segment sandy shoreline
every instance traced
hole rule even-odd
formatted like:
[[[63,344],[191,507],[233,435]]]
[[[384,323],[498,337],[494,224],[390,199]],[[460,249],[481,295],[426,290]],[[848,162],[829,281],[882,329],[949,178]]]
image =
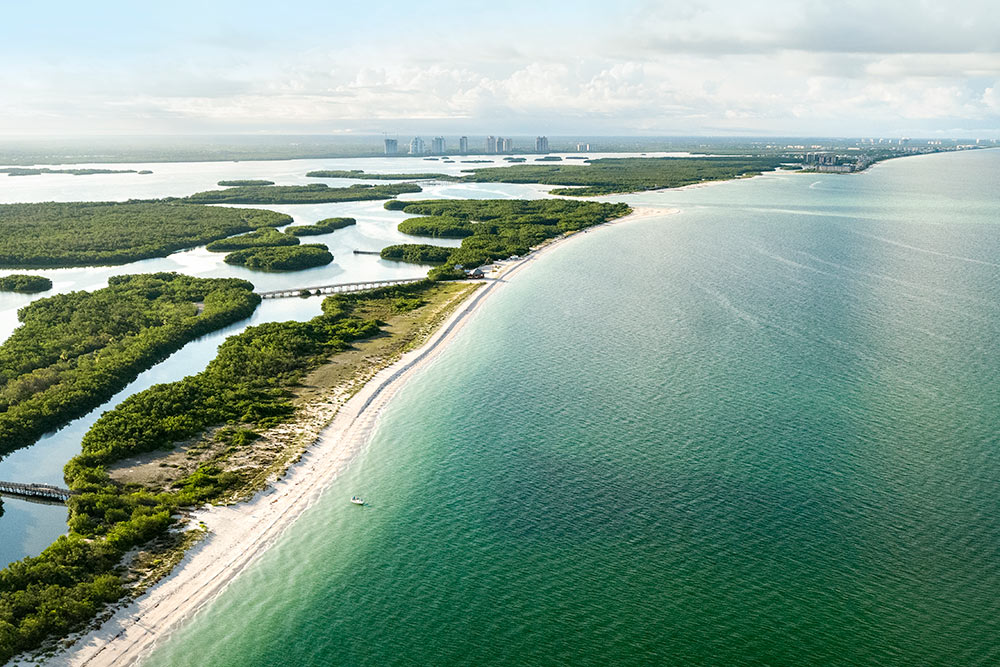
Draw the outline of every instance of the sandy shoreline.
[[[394,363],[378,372],[364,387],[341,407],[333,420],[287,473],[249,501],[229,506],[213,506],[196,511],[193,522],[202,521],[210,528],[207,537],[191,549],[171,574],[64,652],[51,659],[48,664],[99,666],[135,664],[195,612],[219,594],[227,585],[275,542],[290,525],[319,498],[323,491],[342,473],[366,443],[381,412],[406,381],[441,352],[488,297],[502,287],[518,272],[581,232],[551,241],[518,261],[504,262],[485,286],[472,294],[419,349],[410,351]],[[675,209],[635,207],[632,214],[590,230],[639,219],[676,213]]]

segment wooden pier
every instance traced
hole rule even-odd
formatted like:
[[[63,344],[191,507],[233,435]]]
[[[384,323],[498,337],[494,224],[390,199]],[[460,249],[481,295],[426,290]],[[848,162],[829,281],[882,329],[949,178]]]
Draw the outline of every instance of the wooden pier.
[[[292,288],[277,290],[256,292],[263,298],[288,298],[308,295],[327,294],[361,291],[384,287],[416,283],[426,279],[424,278],[412,278],[408,279],[372,281]]]
[[[72,491],[51,485],[39,484],[26,484],[0,481],[0,494],[30,498],[34,498],[59,501],[64,502],[73,495]]]

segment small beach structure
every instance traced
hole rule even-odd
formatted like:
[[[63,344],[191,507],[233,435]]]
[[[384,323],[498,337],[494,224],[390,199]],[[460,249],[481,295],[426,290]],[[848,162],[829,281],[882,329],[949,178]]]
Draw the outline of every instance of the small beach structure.
[[[15,496],[51,500],[65,502],[69,497],[73,495],[72,491],[51,485],[43,484],[28,484],[0,481],[0,493]]]

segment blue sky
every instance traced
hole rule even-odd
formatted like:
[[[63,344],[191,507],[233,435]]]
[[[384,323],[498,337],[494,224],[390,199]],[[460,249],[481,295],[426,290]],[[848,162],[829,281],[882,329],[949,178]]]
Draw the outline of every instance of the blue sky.
[[[949,2],[818,0],[643,2],[391,2],[347,3],[302,1],[286,7],[256,2],[71,2],[28,3],[0,0],[0,134],[329,133],[413,132],[547,134],[938,136],[1000,137],[1000,3],[963,0]]]

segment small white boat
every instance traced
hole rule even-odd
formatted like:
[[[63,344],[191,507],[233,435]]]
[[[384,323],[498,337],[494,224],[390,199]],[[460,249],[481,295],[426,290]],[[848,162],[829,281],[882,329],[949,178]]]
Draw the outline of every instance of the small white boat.
[[[351,497],[350,502],[353,504],[359,505],[363,505],[365,504],[363,499],[355,495]]]

